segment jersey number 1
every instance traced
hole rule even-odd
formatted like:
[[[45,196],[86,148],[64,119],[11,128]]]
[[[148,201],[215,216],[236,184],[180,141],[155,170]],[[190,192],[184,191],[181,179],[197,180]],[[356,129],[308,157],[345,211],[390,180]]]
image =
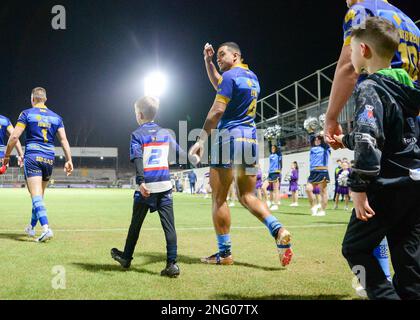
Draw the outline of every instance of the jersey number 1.
[[[42,129],[42,132],[45,144],[46,143],[48,143],[47,130],[48,129]]]

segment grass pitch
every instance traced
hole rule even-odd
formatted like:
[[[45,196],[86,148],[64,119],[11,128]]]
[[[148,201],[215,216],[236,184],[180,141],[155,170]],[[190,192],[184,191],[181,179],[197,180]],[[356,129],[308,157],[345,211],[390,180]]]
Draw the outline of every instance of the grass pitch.
[[[179,194],[174,194],[175,217],[178,236],[179,265],[181,269],[181,276],[177,279],[162,278],[160,274],[166,260],[164,236],[157,213],[149,214],[144,224],[130,271],[124,271],[110,256],[110,248],[123,248],[131,216],[133,190],[95,190],[47,189],[46,202],[50,223],[56,237],[48,243],[38,244],[24,235],[23,230],[30,220],[31,212],[31,201],[25,189],[0,189],[0,299],[142,299],[177,300],[228,299],[357,299],[352,286],[352,275],[346,262],[341,255],[341,243],[351,212],[342,210],[327,210],[327,217],[312,217],[306,200],[300,200],[300,208],[289,207],[290,202],[285,200],[275,214],[292,233],[295,256],[288,268],[281,268],[273,239],[264,225],[238,204],[231,209],[233,229],[231,233],[235,266],[213,266],[201,264],[199,258],[217,252],[217,246],[211,218],[211,201],[202,197]],[[54,266],[63,266],[65,270],[65,289],[54,289],[52,285],[56,280],[53,270]],[[41,231],[38,225],[37,234]]]

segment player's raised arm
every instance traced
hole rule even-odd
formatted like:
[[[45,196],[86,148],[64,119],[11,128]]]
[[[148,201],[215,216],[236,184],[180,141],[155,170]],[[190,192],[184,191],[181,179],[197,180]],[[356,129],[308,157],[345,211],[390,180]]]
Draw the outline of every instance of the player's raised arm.
[[[73,166],[71,152],[70,146],[66,136],[66,133],[64,127],[62,127],[58,129],[57,134],[58,138],[63,149],[65,155],[66,161],[64,168],[65,173],[66,171],[67,176],[71,175],[73,171]]]
[[[12,152],[12,150],[16,147],[18,143],[20,144],[19,139],[26,127],[17,125],[13,130],[9,138],[3,162],[4,165],[7,166],[10,160],[10,156]],[[21,146],[20,148],[20,152],[22,152]]]
[[[204,59],[207,72],[209,79],[215,90],[217,90],[219,81],[221,77],[216,68],[216,67],[212,61],[215,52],[212,46],[213,45],[211,45],[207,43],[204,48]]]
[[[24,156],[22,147],[20,142],[19,139],[18,139],[15,147],[17,151],[18,155],[18,164],[21,168],[23,165],[23,156]],[[13,134],[14,128],[11,124],[7,129],[7,131],[10,137]]]

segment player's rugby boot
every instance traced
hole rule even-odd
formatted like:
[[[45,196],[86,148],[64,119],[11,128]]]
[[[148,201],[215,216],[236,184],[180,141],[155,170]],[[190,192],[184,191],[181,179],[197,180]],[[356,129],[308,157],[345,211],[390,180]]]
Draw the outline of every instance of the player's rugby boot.
[[[115,248],[111,249],[111,256],[115,261],[119,262],[122,267],[126,269],[129,269],[131,265],[131,259],[127,259],[123,257],[123,252]]]
[[[42,232],[41,236],[35,240],[38,242],[45,242],[53,238],[54,234],[53,236],[53,231],[51,229],[47,229],[49,230]]]
[[[26,227],[24,231],[26,235],[27,234],[29,237],[33,237],[31,238],[35,237],[36,232],[34,228],[33,229],[31,225],[30,225]]]
[[[217,253],[209,257],[202,258],[201,261],[201,262],[206,264],[225,265],[233,265],[234,263],[233,258],[230,252],[222,255],[219,253]]]
[[[291,246],[291,235],[287,230],[283,228],[279,230],[276,240],[276,243],[278,251],[281,264],[283,267],[287,266],[290,262],[293,256],[293,252]]]

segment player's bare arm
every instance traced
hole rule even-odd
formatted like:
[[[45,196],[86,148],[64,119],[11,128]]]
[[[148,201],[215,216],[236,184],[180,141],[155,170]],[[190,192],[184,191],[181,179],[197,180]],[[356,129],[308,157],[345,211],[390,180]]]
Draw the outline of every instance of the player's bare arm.
[[[334,150],[342,147],[343,146],[333,139],[333,135],[342,135],[342,130],[338,122],[338,118],[345,105],[351,96],[358,78],[351,61],[351,47],[347,45],[348,46],[343,46],[342,51],[337,66],[331,91],[328,109],[326,114],[325,129],[326,140]]]
[[[226,109],[226,104],[220,101],[215,100],[211,109],[208,114],[206,119],[202,130],[199,136],[199,141],[190,149],[190,154],[196,154],[201,158],[203,151],[203,146],[206,140],[207,142],[207,137],[211,135],[211,131],[216,128],[218,123],[222,117]]]
[[[25,129],[19,126],[16,126],[11,134],[10,134],[6,150],[5,155],[3,162],[3,165],[7,166],[9,164],[10,158],[12,151],[16,146],[19,142],[19,139]]]
[[[23,165],[23,156],[24,156],[22,147],[20,142],[19,139],[18,139],[15,147],[17,151],[18,155],[18,164],[21,168]],[[6,129],[10,137],[11,136],[14,130],[14,128],[13,126],[10,126]]]
[[[63,149],[66,160],[66,162],[64,168],[64,172],[66,172],[67,176],[71,175],[73,171],[73,166],[71,152],[70,146],[66,136],[66,133],[64,128],[60,128],[59,130],[58,128],[57,134],[58,138]]]
[[[204,48],[204,52],[203,50],[205,64],[208,76],[211,83],[215,90],[217,90],[219,80],[220,80],[221,76],[217,70],[216,67],[212,61],[213,58],[215,53],[214,48],[208,43],[207,43]]]

